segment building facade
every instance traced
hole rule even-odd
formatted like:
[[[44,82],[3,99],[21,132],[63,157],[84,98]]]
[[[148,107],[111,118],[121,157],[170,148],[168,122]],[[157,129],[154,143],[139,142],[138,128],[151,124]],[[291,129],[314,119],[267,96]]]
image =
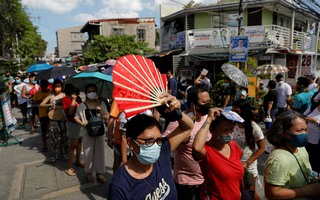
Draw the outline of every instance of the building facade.
[[[57,52],[57,57],[64,58],[68,57],[71,55],[77,55],[82,54],[82,45],[84,45],[85,41],[85,34],[80,32],[81,27],[83,26],[74,26],[76,27],[71,27],[57,30],[56,33],[57,45],[57,49],[56,54]]]
[[[130,18],[108,19],[89,20],[81,29],[81,33],[88,33],[88,39],[85,44],[94,39],[92,38],[96,35],[110,36],[113,35],[132,35],[136,36],[136,41],[143,41],[148,43],[148,48],[155,48],[156,31],[155,28],[156,24],[155,23],[155,18],[152,17],[148,18]],[[86,44],[83,50],[86,51]]]
[[[222,71],[220,68],[223,63],[229,62],[230,45],[234,45],[231,39],[240,35],[248,38],[247,42],[248,56],[258,59],[258,65],[267,63],[272,64],[279,64],[287,66],[290,71],[285,75],[289,82],[295,82],[296,78],[311,71],[318,71],[319,37],[319,25],[320,7],[307,1],[299,1],[298,3],[288,0],[262,0],[258,1],[252,0],[241,1],[242,5],[239,4],[240,0],[222,0],[215,4],[207,6],[183,9],[174,13],[161,17],[161,26],[160,43],[161,51],[179,48],[183,48],[184,52],[177,57],[184,61],[181,66],[172,66],[175,72],[175,68],[184,67],[196,69],[200,66],[211,70],[212,77],[215,81],[215,75]]]

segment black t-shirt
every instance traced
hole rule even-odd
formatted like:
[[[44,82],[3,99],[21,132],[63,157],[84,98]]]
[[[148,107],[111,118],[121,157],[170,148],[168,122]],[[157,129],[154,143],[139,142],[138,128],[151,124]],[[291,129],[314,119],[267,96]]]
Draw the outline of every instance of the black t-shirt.
[[[225,100],[228,95],[230,95],[230,98],[226,106],[232,106],[234,101],[235,91],[235,89],[233,87],[229,86],[224,90],[223,95],[223,100],[222,105],[223,105]]]
[[[277,91],[275,90],[269,90],[269,91],[265,97],[264,96],[263,106],[265,111],[267,111],[268,107],[268,103],[272,101],[273,101],[273,104],[271,110],[276,109],[277,107]]]

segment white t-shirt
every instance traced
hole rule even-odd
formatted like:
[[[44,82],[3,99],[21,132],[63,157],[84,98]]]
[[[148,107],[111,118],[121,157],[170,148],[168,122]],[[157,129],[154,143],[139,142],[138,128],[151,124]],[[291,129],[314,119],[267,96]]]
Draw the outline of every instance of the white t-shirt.
[[[307,124],[308,132],[308,142],[312,144],[318,144],[320,137],[320,126],[314,123],[309,123]],[[309,115],[308,113],[310,112],[310,108],[308,108],[305,112],[304,114],[308,116],[306,117],[313,117],[317,120],[320,121],[320,113],[316,107]]]
[[[14,88],[13,88],[16,93],[18,100],[18,104],[22,104],[28,101],[26,100],[28,99],[23,98],[22,95],[22,91],[23,87],[27,84],[23,83],[21,83],[19,84],[14,86]]]
[[[277,107],[281,108],[285,108],[286,107],[286,103],[287,97],[288,95],[292,95],[292,90],[291,86],[283,81],[281,81],[277,84],[276,89],[278,96],[277,103]]]
[[[251,150],[253,149],[250,149],[246,141],[245,132],[244,128],[240,128],[237,124],[234,126],[233,133],[233,139],[238,145],[243,152],[243,154],[241,158],[241,162],[245,162],[246,161],[253,155],[254,151]],[[264,135],[263,132],[259,126],[253,121],[252,120],[253,133],[254,139],[256,142],[261,140],[264,139]],[[257,160],[254,161],[254,162],[249,165],[248,170],[251,173],[256,177],[258,174],[257,164]],[[255,152],[258,148],[257,144],[256,143],[255,146]]]
[[[315,83],[311,83],[313,84],[309,84],[308,89],[310,91],[317,88],[317,84]]]

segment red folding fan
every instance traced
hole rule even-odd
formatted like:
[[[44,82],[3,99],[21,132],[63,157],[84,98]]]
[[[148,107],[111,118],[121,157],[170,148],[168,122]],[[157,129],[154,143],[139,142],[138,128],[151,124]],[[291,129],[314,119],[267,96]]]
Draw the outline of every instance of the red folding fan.
[[[117,103],[119,108],[125,112],[127,117],[129,117],[142,112],[146,110],[163,104],[163,100],[158,97],[163,93],[163,92],[167,92],[166,74],[161,75],[159,71],[155,66],[152,60],[151,60],[139,55],[128,55],[120,58],[115,65],[112,72],[114,88],[113,92],[113,96]]]

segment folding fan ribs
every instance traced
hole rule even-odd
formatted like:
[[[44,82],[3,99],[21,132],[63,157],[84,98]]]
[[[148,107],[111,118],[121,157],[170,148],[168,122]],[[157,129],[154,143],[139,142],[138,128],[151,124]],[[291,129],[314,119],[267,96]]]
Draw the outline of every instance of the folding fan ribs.
[[[113,96],[117,103],[119,108],[125,112],[127,117],[129,117],[154,107],[159,106],[163,104],[163,100],[158,97],[163,93],[167,91],[166,76],[161,75],[159,71],[155,66],[152,60],[146,58],[142,56],[136,55],[127,55],[119,59],[115,65],[112,72],[114,88],[113,92]]]

